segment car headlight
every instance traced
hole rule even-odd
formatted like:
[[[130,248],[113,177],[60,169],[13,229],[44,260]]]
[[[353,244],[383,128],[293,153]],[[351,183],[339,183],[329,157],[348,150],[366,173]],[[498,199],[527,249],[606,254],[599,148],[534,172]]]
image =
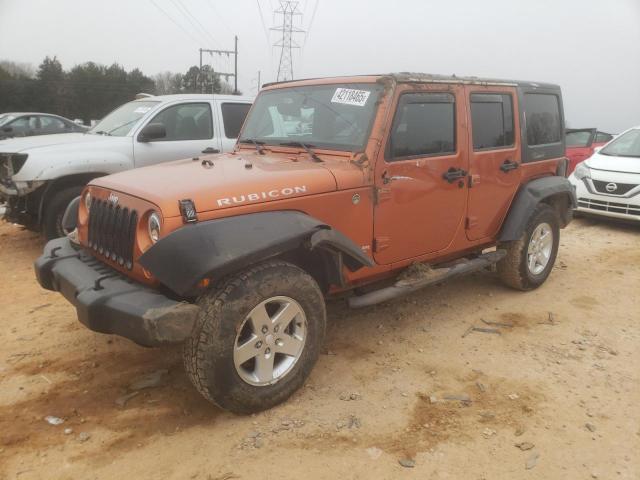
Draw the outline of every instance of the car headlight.
[[[159,240],[160,236],[161,228],[161,223],[160,216],[155,211],[149,215],[148,224],[148,229],[149,235],[153,243],[155,243]]]
[[[92,198],[90,193],[91,192],[87,191],[84,198],[84,202],[87,213],[88,212],[90,211]]]
[[[584,163],[586,162],[580,162],[576,167],[574,173],[575,177],[579,180],[581,180],[584,178],[590,178],[590,171],[589,167]]]

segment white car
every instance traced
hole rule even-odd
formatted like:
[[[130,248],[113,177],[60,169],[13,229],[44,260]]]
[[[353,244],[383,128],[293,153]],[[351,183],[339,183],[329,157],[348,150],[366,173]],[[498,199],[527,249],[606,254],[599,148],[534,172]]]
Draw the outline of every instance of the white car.
[[[580,212],[627,220],[640,221],[640,126],[630,129],[619,135],[600,149],[596,149],[595,153],[588,159],[578,164],[574,172],[570,175],[569,180],[576,188],[576,194],[578,205],[576,210]]]
[[[0,203],[5,202],[5,218],[10,221],[43,231],[47,239],[65,235],[62,225],[62,217],[67,206],[91,179],[133,168],[210,153],[232,150],[245,117],[253,101],[250,97],[203,94],[184,95],[146,96],[120,106],[85,133],[72,133],[12,139],[0,142]]]

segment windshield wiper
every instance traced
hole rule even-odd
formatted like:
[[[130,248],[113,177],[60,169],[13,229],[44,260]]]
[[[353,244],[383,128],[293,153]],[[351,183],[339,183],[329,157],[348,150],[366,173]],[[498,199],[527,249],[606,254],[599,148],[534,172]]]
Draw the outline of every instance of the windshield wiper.
[[[105,133],[108,135],[111,135],[112,133],[113,132],[130,124],[136,122],[140,119],[138,118],[135,119],[131,120],[120,125],[119,125]]]
[[[110,136],[112,135],[108,132],[101,130],[97,131],[92,131],[90,132],[99,135],[103,135]],[[88,131],[87,133],[89,133]]]
[[[257,151],[260,155],[264,155],[264,149],[261,147],[266,143],[263,141],[261,141],[250,138],[246,138],[239,140],[239,143],[250,143],[254,145]]]
[[[306,144],[298,141],[292,141],[290,142],[282,142],[278,144],[282,146],[301,147],[308,153],[315,162],[324,162],[312,149],[316,146],[310,144]]]

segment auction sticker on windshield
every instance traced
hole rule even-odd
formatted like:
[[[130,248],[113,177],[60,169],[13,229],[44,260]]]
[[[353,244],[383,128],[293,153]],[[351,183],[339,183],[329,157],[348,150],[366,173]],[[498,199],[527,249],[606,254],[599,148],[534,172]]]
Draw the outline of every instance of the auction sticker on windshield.
[[[332,98],[331,102],[358,106],[364,106],[371,92],[366,90],[361,90],[342,88],[337,88]]]

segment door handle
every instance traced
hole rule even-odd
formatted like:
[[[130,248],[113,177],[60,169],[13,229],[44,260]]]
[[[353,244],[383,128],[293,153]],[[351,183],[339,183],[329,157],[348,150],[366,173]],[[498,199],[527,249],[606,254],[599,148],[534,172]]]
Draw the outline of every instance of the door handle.
[[[220,150],[212,147],[207,147],[201,152],[204,154],[215,154],[220,153]]]
[[[452,183],[458,179],[466,177],[468,172],[465,171],[465,170],[453,167],[450,167],[442,176],[448,183]]]
[[[519,164],[518,162],[514,162],[509,159],[506,159],[500,167],[500,170],[506,173],[512,170],[519,168]]]

